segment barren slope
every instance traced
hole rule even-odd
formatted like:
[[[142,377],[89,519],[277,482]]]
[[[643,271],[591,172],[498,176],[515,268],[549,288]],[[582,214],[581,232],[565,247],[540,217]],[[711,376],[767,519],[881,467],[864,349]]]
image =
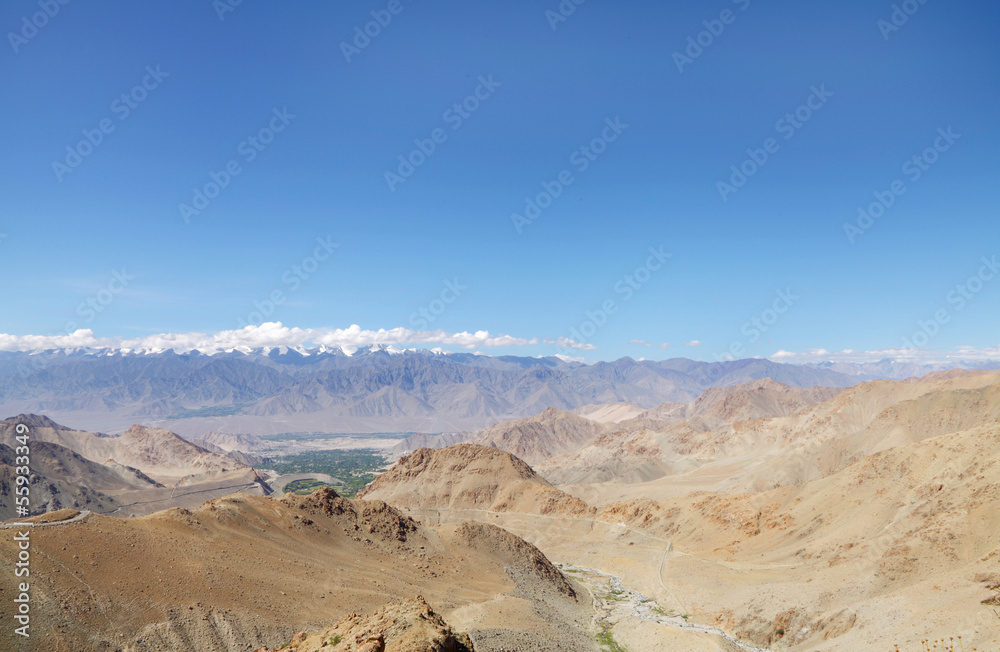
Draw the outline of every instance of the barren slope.
[[[543,412],[530,418],[501,422],[482,431],[471,443],[489,446],[506,451],[531,464],[558,455],[579,449],[597,437],[609,427],[576,415],[553,408],[548,408]]]
[[[461,444],[443,449],[420,449],[405,457],[360,493],[359,497],[385,501],[400,507],[423,509],[429,508],[524,512],[542,514],[584,514],[593,511],[589,506],[553,487],[521,460],[501,450],[473,444]]]
[[[212,445],[225,452],[239,451],[244,453],[251,452],[257,452],[266,448],[268,443],[254,435],[225,433],[212,431],[205,433],[197,437],[186,438],[196,445],[211,450]]]
[[[31,479],[28,508],[31,515],[66,508],[92,509],[99,511],[109,511],[118,506],[116,500],[106,493],[134,489],[140,485],[132,483],[114,471],[85,459],[67,449],[57,445],[38,442],[31,447]],[[15,472],[17,468],[15,450],[0,443],[0,521],[15,518]]]
[[[570,652],[594,648],[584,629],[590,617],[569,584],[536,548],[491,525],[423,527],[381,502],[345,500],[327,489],[309,496],[274,499],[239,494],[212,501],[194,512],[175,509],[136,519],[95,516],[73,524],[36,529],[31,533],[32,579],[33,646],[43,649],[102,650],[192,650],[243,651],[265,645],[278,648],[300,630],[317,631],[353,612],[370,613],[387,602],[422,596],[454,626],[476,638],[480,620],[468,613],[455,620],[448,615],[458,608],[501,600],[512,613],[509,632],[496,639],[488,626],[482,635],[496,643],[475,646],[478,651],[548,649]],[[15,578],[7,572],[0,579],[0,617],[9,622]],[[15,530],[0,530],[0,558],[16,556]],[[533,642],[534,648],[509,645],[517,636]]]
[[[710,430],[729,424],[750,419],[780,417],[796,413],[832,398],[841,392],[844,388],[821,387],[803,388],[790,386],[766,378],[734,386],[708,389],[686,407],[684,416],[692,427],[701,430]]]
[[[586,405],[576,409],[572,410],[573,413],[595,422],[602,423],[617,423],[624,420],[635,418],[647,411],[644,408],[634,403],[622,402],[598,404]]]
[[[450,652],[474,652],[468,635],[455,632],[430,606],[422,597],[395,604],[385,605],[370,616],[355,614],[348,615],[335,625],[317,633],[310,634],[302,632],[295,635],[290,644],[296,652],[416,652],[442,650]],[[264,647],[254,652],[280,652],[276,649]]]
[[[21,415],[0,422],[0,443],[13,445],[16,424],[23,423],[30,427],[32,440],[57,444],[99,464],[115,463],[136,468],[158,481],[166,483],[174,482],[191,475],[207,477],[245,468],[243,464],[224,455],[209,452],[166,430],[134,425],[120,436],[112,437],[64,427],[43,416],[33,415]]]
[[[538,468],[545,477],[592,504],[625,497],[664,499],[693,490],[756,491],[822,478],[871,453],[930,436],[997,421],[1000,416],[1000,375],[994,372],[948,372],[906,381],[872,381],[840,392],[831,399],[788,416],[737,421],[703,432],[690,421],[657,422],[627,421],[580,451],[542,462]]]
[[[979,602],[991,596],[986,586],[996,574],[1000,548],[1000,435],[996,428],[984,426],[887,450],[864,459],[824,479],[756,494],[694,494],[662,503],[642,500],[610,505],[599,518],[617,520],[672,541],[676,552],[666,555],[671,587],[728,629],[759,644],[798,649],[890,649],[894,641],[916,650],[920,639],[962,634],[967,643],[1000,642],[1000,620]]]

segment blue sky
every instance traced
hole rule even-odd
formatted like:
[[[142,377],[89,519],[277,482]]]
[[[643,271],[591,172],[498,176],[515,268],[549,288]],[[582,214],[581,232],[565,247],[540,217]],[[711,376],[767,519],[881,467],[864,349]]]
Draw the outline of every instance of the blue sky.
[[[998,149],[1000,142],[1000,6],[985,1],[901,3],[879,2],[585,2],[558,21],[559,2],[435,2],[279,3],[179,0],[169,3],[70,2],[38,18],[48,2],[12,0],[0,8],[5,106],[0,181],[4,199],[0,224],[4,347],[24,348],[27,336],[63,336],[78,329],[131,342],[162,333],[219,333],[267,322],[312,331],[403,329],[379,338],[503,353],[580,355],[587,358],[765,356],[805,359],[845,351],[891,352],[913,342],[914,349],[999,355],[1000,287],[988,262],[1000,252]],[[532,219],[525,218],[526,200],[555,189],[561,174],[569,183]],[[197,215],[196,189],[210,192],[229,164],[237,171]],[[892,204],[859,225],[859,210],[878,200]],[[739,188],[732,166],[751,172]],[[400,170],[400,156],[421,164]]]

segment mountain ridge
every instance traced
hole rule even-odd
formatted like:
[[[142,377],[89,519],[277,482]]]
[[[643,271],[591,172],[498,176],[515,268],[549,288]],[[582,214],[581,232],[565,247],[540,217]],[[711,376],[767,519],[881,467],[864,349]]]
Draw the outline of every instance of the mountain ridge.
[[[135,423],[169,429],[190,438],[212,430],[262,435],[292,432],[453,432],[486,427],[498,421],[527,417],[550,407],[568,411],[594,404],[629,403],[648,409],[665,401],[689,402],[710,386],[729,386],[765,377],[794,386],[851,386],[860,378],[836,371],[754,359],[706,363],[678,358],[661,361],[624,359],[587,364],[559,359],[444,353],[421,350],[388,351],[379,348],[349,355],[330,351],[306,355],[292,350],[250,351],[213,354],[162,352],[137,354],[110,351],[103,353],[52,351],[35,354],[0,351],[0,414],[40,413],[96,431],[119,432]]]

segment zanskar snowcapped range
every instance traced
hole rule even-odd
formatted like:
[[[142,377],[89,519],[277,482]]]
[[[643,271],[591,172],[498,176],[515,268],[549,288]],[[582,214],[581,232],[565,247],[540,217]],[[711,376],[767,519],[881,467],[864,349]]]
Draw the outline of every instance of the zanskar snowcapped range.
[[[454,432],[487,426],[499,420],[530,416],[551,407],[567,410],[598,403],[631,402],[649,409],[665,401],[689,402],[711,386],[727,386],[768,377],[791,386],[849,386],[868,379],[913,377],[937,370],[937,366],[891,361],[869,364],[788,365],[761,359],[708,363],[679,358],[661,361],[621,360],[586,364],[558,357],[490,356],[376,345],[354,349],[318,347],[199,350],[62,349],[30,352],[0,352],[0,412],[6,414],[35,413],[91,430],[120,432],[139,421],[193,436],[212,430],[266,435],[281,432]]]

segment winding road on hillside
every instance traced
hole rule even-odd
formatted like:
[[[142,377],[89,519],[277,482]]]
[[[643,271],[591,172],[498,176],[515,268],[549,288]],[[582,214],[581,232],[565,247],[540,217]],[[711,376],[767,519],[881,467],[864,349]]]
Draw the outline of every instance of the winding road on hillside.
[[[89,510],[84,510],[74,517],[69,519],[54,522],[42,523],[21,522],[7,523],[0,524],[0,529],[10,529],[30,527],[34,528],[41,527],[52,527],[66,525],[82,521],[88,517],[92,512]]]
[[[170,495],[165,498],[161,498],[145,501],[139,501],[122,505],[112,511],[107,513],[107,515],[114,515],[123,510],[131,508],[163,503],[171,504],[181,498],[200,494],[221,493],[220,497],[238,492],[242,489],[252,490],[260,487],[259,483],[255,482],[242,482],[237,484],[218,487],[212,487],[205,489],[196,489],[189,491],[181,489],[180,493],[175,494],[176,486],[172,489]]]

